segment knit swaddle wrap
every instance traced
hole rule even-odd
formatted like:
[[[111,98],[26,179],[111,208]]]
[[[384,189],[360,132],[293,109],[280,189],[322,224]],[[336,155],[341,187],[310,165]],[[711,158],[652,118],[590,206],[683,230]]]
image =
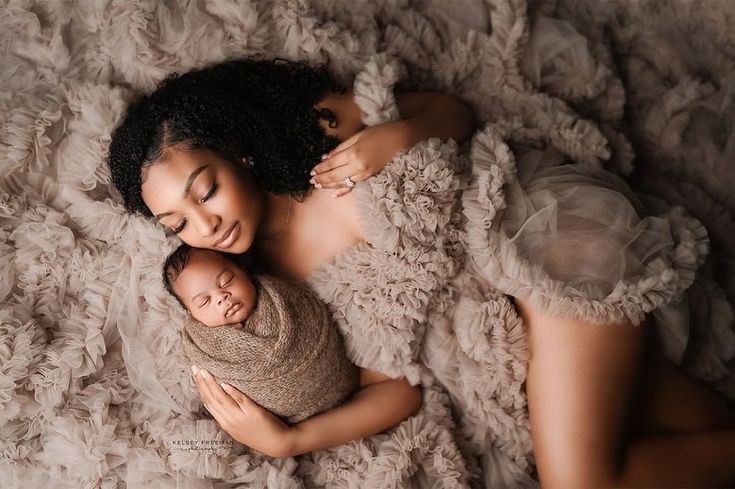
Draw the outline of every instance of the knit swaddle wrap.
[[[241,330],[231,327],[208,327],[192,322],[186,323],[182,337],[185,354],[195,365],[204,368],[222,382],[229,383],[247,395],[257,403],[290,423],[297,422],[342,403],[359,385],[359,369],[347,359],[342,338],[325,304],[307,287],[291,282],[263,276],[252,277],[257,293],[257,304]]]

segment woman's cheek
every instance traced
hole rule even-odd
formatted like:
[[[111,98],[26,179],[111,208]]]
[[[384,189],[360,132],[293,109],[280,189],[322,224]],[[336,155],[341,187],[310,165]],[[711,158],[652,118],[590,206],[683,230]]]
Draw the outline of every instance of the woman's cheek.
[[[201,248],[214,249],[206,243],[204,243],[203,239],[195,233],[190,230],[185,230],[189,232],[183,232],[179,233],[179,238],[185,243],[193,247],[197,248]]]

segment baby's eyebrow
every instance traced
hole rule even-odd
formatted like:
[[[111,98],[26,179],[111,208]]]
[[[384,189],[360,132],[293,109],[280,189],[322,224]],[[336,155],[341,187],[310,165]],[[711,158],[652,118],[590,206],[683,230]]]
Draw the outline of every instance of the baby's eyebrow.
[[[227,273],[227,269],[225,268],[215,277],[214,281],[215,287],[219,283],[219,279],[226,271]],[[201,292],[192,297],[191,301],[194,302],[197,298],[205,293],[206,292]]]
[[[199,293],[192,297],[191,300],[193,302],[195,302],[197,298],[203,294],[204,294],[204,292],[200,292],[202,293]]]
[[[225,267],[215,278],[215,284],[216,286],[219,282],[219,279],[223,274],[227,272],[227,270]]]

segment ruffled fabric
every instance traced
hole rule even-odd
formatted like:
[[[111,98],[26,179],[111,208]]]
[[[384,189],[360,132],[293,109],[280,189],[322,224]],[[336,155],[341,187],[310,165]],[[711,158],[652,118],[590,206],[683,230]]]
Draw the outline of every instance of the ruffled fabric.
[[[381,173],[354,188],[357,213],[366,242],[343,252],[309,276],[309,283],[329,306],[345,338],[348,354],[354,363],[395,377],[404,376],[413,384],[421,383],[426,395],[418,418],[431,421],[432,430],[419,426],[411,419],[397,427],[403,441],[381,442],[379,450],[391,455],[370,458],[367,468],[355,458],[350,467],[342,460],[343,478],[373,487],[428,486],[435,480],[445,487],[456,487],[457,479],[429,462],[444,454],[449,440],[463,449],[464,459],[483,468],[471,480],[493,487],[534,487],[533,461],[524,385],[527,355],[523,324],[509,300],[490,286],[464,272],[463,220],[460,198],[468,182],[468,157],[458,154],[456,143],[430,139],[396,156]],[[446,389],[459,416],[459,425],[451,432],[437,413],[445,414],[440,398],[426,393]],[[315,467],[312,473],[320,481],[331,481],[330,477]],[[408,480],[405,472],[417,463],[422,470],[411,469]],[[355,480],[351,470],[359,470],[360,477]],[[380,437],[371,437],[369,443],[376,444]],[[466,478],[466,467],[459,472]]]
[[[363,123],[370,126],[399,119],[400,115],[396,104],[393,87],[398,81],[406,77],[406,71],[404,65],[396,60],[388,58],[388,54],[382,53],[369,61],[355,78],[353,85],[354,101],[361,110]]]
[[[526,299],[547,314],[605,324],[628,320],[637,325],[652,311],[665,353],[675,363],[682,364],[695,376],[713,381],[729,376],[728,367],[733,358],[732,308],[723,301],[710,271],[702,267],[709,253],[709,239],[705,227],[680,207],[671,207],[658,201],[654,212],[649,211],[623,180],[608,172],[568,162],[564,156],[546,148],[543,142],[528,142],[529,131],[519,126],[490,126],[474,138],[472,151],[473,171],[472,182],[463,196],[464,213],[468,220],[466,243],[474,271],[506,294]],[[710,296],[698,293],[703,287],[713,292]],[[728,345],[718,350],[709,345]],[[653,199],[645,199],[653,207]]]
[[[528,357],[523,324],[508,296],[526,297],[546,313],[604,324],[628,320],[638,325],[652,310],[668,356],[680,363],[685,352],[703,363],[688,362],[703,377],[722,377],[732,353],[730,346],[714,351],[712,338],[724,338],[731,346],[728,306],[719,301],[723,310],[703,318],[718,334],[696,338],[690,327],[690,310],[681,307],[694,295],[692,285],[709,252],[707,231],[681,208],[659,208],[653,215],[620,177],[593,165],[572,162],[549,146],[555,136],[542,128],[525,125],[523,119],[510,119],[487,127],[475,136],[470,157],[472,176],[466,180],[467,161],[455,154],[456,147],[430,139],[393,158],[382,173],[361,184],[353,191],[366,242],[341,254],[310,277],[310,283],[331,306],[356,364],[434,386],[438,382],[451,396],[468,449],[483,464],[482,480],[490,487],[535,485],[530,431],[524,387]],[[462,220],[452,198],[462,202]]]
[[[322,298],[335,309],[335,315],[346,336],[348,353],[354,362],[363,367],[378,370],[393,376],[405,376],[413,385],[421,382],[421,366],[418,362],[429,302],[433,295],[457,273],[462,264],[463,254],[459,241],[458,216],[458,196],[463,184],[462,175],[455,172],[456,165],[448,163],[456,160],[456,144],[433,139],[419,144],[397,157],[378,175],[358,185],[354,190],[361,227],[367,242],[338,255],[333,261],[314,272],[309,281]],[[360,270],[359,277],[339,278],[348,270]]]
[[[469,487],[465,460],[457,446],[451,430],[446,426],[446,422],[439,424],[432,420],[432,415],[423,408],[419,414],[410,418],[384,434],[377,435],[332,449],[316,452],[303,458],[300,469],[305,476],[309,485],[342,488],[352,487],[381,488],[424,487],[439,486],[453,488],[464,488]],[[432,404],[432,396],[425,396],[425,400]],[[442,415],[446,416],[448,412],[442,410]]]
[[[692,284],[696,270],[703,262],[709,250],[706,230],[698,221],[686,216],[682,208],[673,209],[664,215],[645,217],[645,210],[622,180],[609,173],[583,166],[566,164],[564,157],[539,149],[524,149],[516,175],[515,157],[496,128],[490,127],[474,139],[473,146],[473,182],[463,197],[464,212],[468,219],[467,243],[475,270],[504,293],[526,299],[549,314],[583,319],[595,323],[611,323],[627,319],[637,325],[643,320],[644,314],[670,302]],[[492,212],[486,212],[487,205],[492,205]]]
[[[579,163],[630,173],[633,153],[624,133],[635,139],[637,175],[648,192],[687,208],[706,226],[713,251],[680,301],[652,310],[675,334],[666,335],[687,369],[734,398],[732,305],[735,298],[735,214],[732,167],[734,22],[732,2],[710,1],[706,10],[697,2],[596,2],[565,0],[527,4],[524,0],[471,1],[456,9],[447,2],[276,0],[243,5],[217,0],[198,2],[5,2],[0,15],[0,429],[0,477],[4,487],[247,487],[364,486],[374,472],[400,486],[516,487],[533,484],[522,399],[523,344],[518,333],[521,324],[503,294],[470,295],[470,286],[442,268],[447,266],[462,274],[453,254],[431,256],[423,247],[431,232],[421,226],[414,248],[399,204],[388,205],[392,197],[404,198],[402,186],[386,190],[383,210],[370,214],[372,242],[407,259],[384,262],[397,270],[415,260],[416,278],[407,272],[394,282],[388,267],[381,287],[403,303],[372,305],[367,289],[352,306],[336,286],[334,304],[356,319],[372,309],[396,314],[391,322],[364,323],[378,328],[363,339],[386,343],[385,353],[368,349],[364,360],[425,381],[422,413],[405,423],[395,447],[424,433],[428,444],[394,452],[381,451],[381,438],[349,444],[306,457],[273,460],[253,454],[235,442],[228,451],[183,450],[177,442],[233,441],[219,427],[202,417],[201,404],[177,336],[184,314],[159,283],[162,258],[178,244],[151,221],[125,213],[120,196],[110,185],[105,155],[111,132],[131,99],[153,88],[169,73],[252,54],[325,63],[341,82],[349,85],[368,62],[375,61],[375,77],[360,76],[376,107],[362,109],[385,120],[395,117],[387,87],[404,73],[386,71],[380,64],[380,53],[406,64],[406,81],[417,88],[455,93],[471,107],[480,124],[516,125]],[[569,50],[542,57],[540,86],[535,86],[521,64],[527,50],[550,46],[536,14],[571,24],[588,41],[585,55],[580,37],[573,34]],[[347,284],[370,266],[367,262],[334,278]],[[416,208],[410,219],[424,216],[438,225],[445,217]],[[417,154],[444,155],[440,144],[425,146]],[[446,170],[457,164],[446,147]],[[668,215],[646,201],[644,205],[658,215]],[[445,233],[456,232],[453,213]],[[593,60],[585,71],[575,59]],[[413,330],[420,320],[433,327]],[[504,174],[502,157],[494,171]],[[376,453],[391,454],[371,462]]]

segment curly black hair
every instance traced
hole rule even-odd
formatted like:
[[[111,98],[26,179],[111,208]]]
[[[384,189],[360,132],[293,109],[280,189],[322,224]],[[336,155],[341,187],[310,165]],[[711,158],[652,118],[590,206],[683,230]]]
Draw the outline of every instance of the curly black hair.
[[[327,110],[317,111],[313,106],[328,92],[343,93],[346,89],[337,83],[324,66],[313,67],[306,64],[279,59],[271,60],[249,58],[229,61],[181,74],[173,73],[160,82],[155,90],[130,104],[122,121],[113,133],[107,160],[115,188],[121,193],[127,210],[149,216],[153,215],[142,200],[141,191],[143,170],[158,160],[166,149],[173,147],[188,150],[207,148],[238,165],[244,157],[252,164],[256,179],[265,190],[302,196],[309,191],[310,170],[320,161],[320,156],[334,148],[340,142],[337,138],[326,135],[319,123],[319,119],[333,120],[334,115]]]

